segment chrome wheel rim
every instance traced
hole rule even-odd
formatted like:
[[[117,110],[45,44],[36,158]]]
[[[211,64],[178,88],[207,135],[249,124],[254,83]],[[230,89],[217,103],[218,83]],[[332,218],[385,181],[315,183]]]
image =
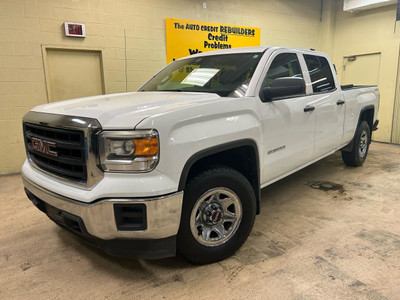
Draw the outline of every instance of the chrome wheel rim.
[[[362,159],[366,154],[368,145],[368,135],[366,131],[367,130],[363,130],[360,137],[359,151],[359,155]]]
[[[190,226],[193,237],[201,244],[205,246],[218,246],[227,242],[236,232],[240,224],[242,216],[242,206],[239,198],[232,190],[222,187],[218,187],[208,191],[198,199],[193,208],[190,219]]]

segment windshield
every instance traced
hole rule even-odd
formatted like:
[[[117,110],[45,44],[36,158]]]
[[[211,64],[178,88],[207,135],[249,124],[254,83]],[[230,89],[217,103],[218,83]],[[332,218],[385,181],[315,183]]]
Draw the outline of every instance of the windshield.
[[[253,74],[263,53],[240,53],[238,54],[232,54],[214,55],[198,57],[190,57],[186,59],[175,61],[170,64],[142,87],[139,91],[175,91],[216,93],[221,96],[243,97]]]

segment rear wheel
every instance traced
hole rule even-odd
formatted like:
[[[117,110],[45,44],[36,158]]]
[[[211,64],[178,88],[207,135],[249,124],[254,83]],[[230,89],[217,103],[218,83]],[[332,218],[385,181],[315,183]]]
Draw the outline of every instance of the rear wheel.
[[[353,143],[353,147],[352,151],[348,152],[342,150],[342,158],[345,164],[349,166],[361,166],[366,159],[368,152],[370,141],[370,129],[368,124],[366,121],[362,121],[357,129],[354,139]]]
[[[185,258],[194,263],[201,264],[210,263],[224,259],[234,254],[236,250],[240,248],[247,238],[252,228],[254,222],[256,207],[255,195],[252,187],[247,179],[240,173],[230,168],[224,167],[216,167],[203,172],[192,179],[185,188],[184,199],[181,221],[178,237],[178,250]]]

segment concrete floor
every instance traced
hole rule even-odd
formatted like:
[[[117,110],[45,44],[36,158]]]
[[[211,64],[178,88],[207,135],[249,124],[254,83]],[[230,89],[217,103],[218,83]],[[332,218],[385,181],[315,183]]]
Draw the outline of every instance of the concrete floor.
[[[262,190],[262,213],[257,217],[251,236],[235,256],[221,262],[204,266],[192,266],[180,257],[153,261],[113,258],[89,246],[78,238],[57,226],[34,207],[24,195],[20,175],[0,176],[0,299],[28,298],[35,299],[91,298],[168,299],[184,298],[205,299],[317,299],[400,299],[400,146],[372,143],[366,164],[360,168],[351,168],[343,166],[339,152]]]

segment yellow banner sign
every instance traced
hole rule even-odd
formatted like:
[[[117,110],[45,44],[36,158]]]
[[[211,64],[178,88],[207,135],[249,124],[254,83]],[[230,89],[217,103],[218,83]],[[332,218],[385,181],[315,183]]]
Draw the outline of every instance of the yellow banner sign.
[[[248,27],[205,22],[168,18],[166,20],[166,38],[167,62],[169,63],[175,59],[202,52],[215,50],[235,48],[239,47],[260,46],[260,28]]]

